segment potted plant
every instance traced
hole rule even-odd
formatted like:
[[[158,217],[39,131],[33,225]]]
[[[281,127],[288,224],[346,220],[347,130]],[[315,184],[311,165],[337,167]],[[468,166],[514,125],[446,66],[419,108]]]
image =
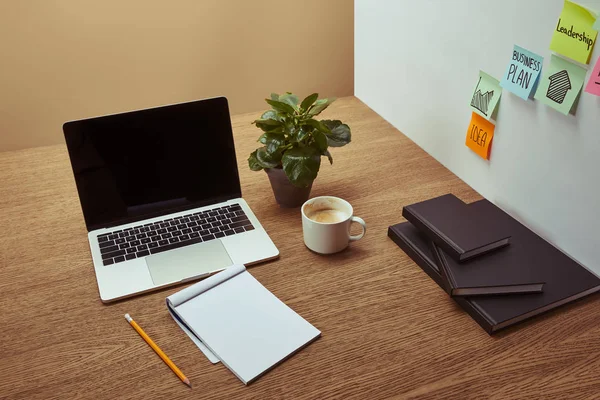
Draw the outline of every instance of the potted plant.
[[[305,98],[300,104],[297,95],[288,92],[280,96],[274,93],[265,101],[272,107],[252,123],[264,132],[257,140],[264,145],[251,153],[248,160],[250,169],[256,171],[265,170],[268,176],[277,202],[283,207],[297,207],[303,204],[309,197],[313,182],[317,176],[321,163],[321,157],[326,156],[332,165],[333,159],[328,148],[344,146],[351,141],[350,127],[338,120],[320,120],[314,119],[336,99],[318,99],[318,94],[314,93]]]

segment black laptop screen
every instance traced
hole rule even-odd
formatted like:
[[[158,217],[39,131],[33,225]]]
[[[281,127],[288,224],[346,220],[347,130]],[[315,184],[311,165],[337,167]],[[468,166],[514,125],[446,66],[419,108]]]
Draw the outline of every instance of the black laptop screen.
[[[108,227],[240,197],[241,192],[227,101],[224,97],[65,123],[63,128],[84,216],[88,230]]]

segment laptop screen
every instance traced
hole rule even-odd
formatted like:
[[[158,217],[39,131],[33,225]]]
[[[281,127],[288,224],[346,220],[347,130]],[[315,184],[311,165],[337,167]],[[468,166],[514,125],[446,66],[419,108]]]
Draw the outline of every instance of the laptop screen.
[[[222,97],[65,123],[63,128],[82,208],[88,231],[136,221],[241,197],[241,192],[227,100]]]

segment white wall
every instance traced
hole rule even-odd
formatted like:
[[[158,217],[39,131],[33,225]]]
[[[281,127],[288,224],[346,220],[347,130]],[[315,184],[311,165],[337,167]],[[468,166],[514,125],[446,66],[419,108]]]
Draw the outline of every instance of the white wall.
[[[565,116],[537,101],[524,101],[504,89],[501,99],[490,161],[484,161],[464,145],[471,114],[469,103],[480,68],[500,80],[511,57],[513,45],[517,44],[544,57],[544,67],[548,66],[550,56],[549,43],[563,5],[563,0],[355,0],[355,95],[476,190],[593,271],[600,273],[600,98],[582,92],[576,116]],[[600,12],[600,0],[588,0],[580,3]],[[600,46],[596,44],[586,80],[600,51]]]

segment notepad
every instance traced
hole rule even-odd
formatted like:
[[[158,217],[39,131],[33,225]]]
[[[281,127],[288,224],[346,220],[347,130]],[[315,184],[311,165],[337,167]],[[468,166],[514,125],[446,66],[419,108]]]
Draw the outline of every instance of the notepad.
[[[250,274],[243,265],[235,265],[223,271],[168,297],[167,306],[174,319],[210,359],[220,361],[232,371],[244,384],[248,384],[319,337],[321,332],[277,298]]]

